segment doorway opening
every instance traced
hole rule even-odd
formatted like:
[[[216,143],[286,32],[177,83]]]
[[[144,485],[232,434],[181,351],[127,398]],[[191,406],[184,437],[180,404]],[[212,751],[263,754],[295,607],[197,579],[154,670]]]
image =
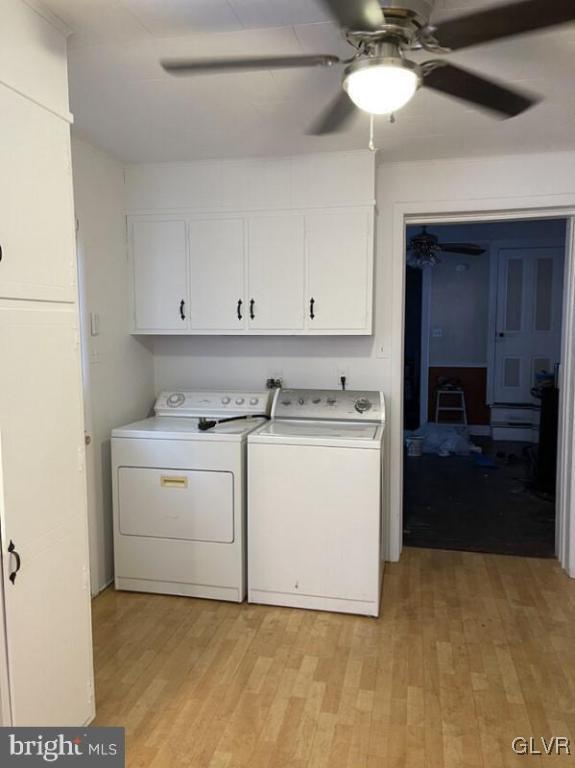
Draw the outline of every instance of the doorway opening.
[[[558,434],[558,366],[560,362],[567,222],[564,218],[407,226],[404,366],[404,545],[542,557],[555,557],[555,487]]]

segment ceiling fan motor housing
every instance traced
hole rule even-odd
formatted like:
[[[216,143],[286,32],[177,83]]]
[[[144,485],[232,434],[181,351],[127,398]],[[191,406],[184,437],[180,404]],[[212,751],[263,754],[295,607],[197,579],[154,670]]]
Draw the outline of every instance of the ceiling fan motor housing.
[[[426,26],[429,22],[434,3],[434,0],[380,0],[380,4],[384,12],[388,11],[392,16],[395,11],[399,15],[406,12],[409,16],[413,17],[416,22],[419,26]]]

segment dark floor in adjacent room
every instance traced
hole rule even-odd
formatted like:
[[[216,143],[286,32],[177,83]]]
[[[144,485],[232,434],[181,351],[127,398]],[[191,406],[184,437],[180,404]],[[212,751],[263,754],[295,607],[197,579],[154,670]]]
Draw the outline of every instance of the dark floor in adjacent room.
[[[409,546],[537,557],[553,557],[555,544],[555,506],[553,500],[535,493],[530,488],[530,464],[522,445],[495,444],[488,442],[483,445],[484,454],[479,455],[442,457],[435,455],[405,458],[404,481],[404,543]],[[504,453],[505,457],[498,457],[497,453]]]

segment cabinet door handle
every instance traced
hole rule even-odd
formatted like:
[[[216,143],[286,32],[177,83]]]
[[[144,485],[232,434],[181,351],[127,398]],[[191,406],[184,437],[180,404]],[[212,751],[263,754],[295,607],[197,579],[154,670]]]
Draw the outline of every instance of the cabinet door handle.
[[[3,252],[1,244],[0,247],[0,261],[2,260]]]
[[[240,322],[243,318],[242,311],[241,311],[243,303],[241,299],[239,299],[237,303],[237,317]]]
[[[185,320],[186,319],[185,310],[185,301],[182,299],[180,303],[179,308],[180,316],[181,320]]]
[[[316,299],[312,298],[310,300],[310,319],[314,320],[315,316],[314,308],[315,304],[315,300]]]
[[[15,585],[16,576],[19,571],[21,567],[21,558],[18,552],[16,551],[15,546],[11,539],[9,544],[8,549],[9,554],[15,558],[16,562],[16,567],[9,575],[9,580]]]
[[[250,314],[250,319],[255,319],[255,314],[254,310],[255,304],[255,300],[252,298],[250,301],[250,310],[249,308]]]

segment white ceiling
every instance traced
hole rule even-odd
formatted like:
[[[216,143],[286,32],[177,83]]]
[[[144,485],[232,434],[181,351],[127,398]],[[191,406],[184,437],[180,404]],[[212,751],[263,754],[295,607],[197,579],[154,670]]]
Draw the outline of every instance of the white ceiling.
[[[346,133],[321,138],[305,136],[305,129],[339,89],[340,70],[299,70],[177,78],[166,75],[157,62],[163,57],[261,54],[332,53],[345,56],[349,49],[318,0],[45,0],[45,4],[72,28],[69,57],[71,105],[78,133],[124,160],[138,162],[283,154],[365,148],[368,140],[368,118],[360,114]],[[438,94],[422,90],[397,116],[395,126],[378,119],[376,131],[377,143],[387,160],[395,160],[575,149],[575,91],[573,84],[575,53],[575,24],[558,29],[490,44],[450,56],[454,62],[545,96],[545,101],[522,116],[503,122]],[[434,20],[492,4],[495,0],[437,0]]]

